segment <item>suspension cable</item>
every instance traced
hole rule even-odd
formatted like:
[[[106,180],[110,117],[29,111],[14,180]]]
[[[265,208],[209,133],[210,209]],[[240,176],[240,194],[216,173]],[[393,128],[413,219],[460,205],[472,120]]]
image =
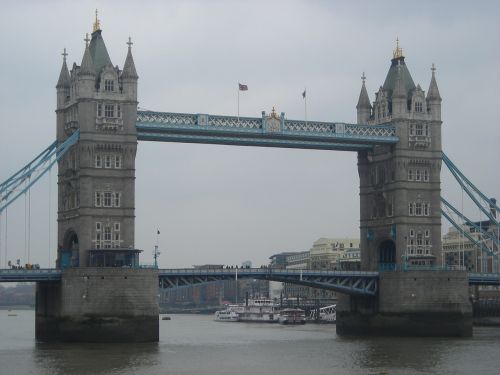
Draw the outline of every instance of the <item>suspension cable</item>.
[[[1,212],[0,213],[0,268],[2,268],[2,246],[3,248],[2,239],[2,229],[3,231],[2,224],[2,216],[3,216]],[[4,265],[4,268],[6,268],[6,265]]]
[[[8,208],[6,208],[5,211],[5,248],[4,246],[5,252],[4,251],[5,260],[5,265],[7,268],[8,256]]]
[[[51,265],[51,222],[52,218],[51,213],[51,196],[52,176],[52,172],[50,168],[49,173],[49,189],[48,206],[49,204],[48,213],[49,216],[48,221],[48,266],[50,269]]]
[[[27,240],[28,238],[27,245],[27,263],[31,265],[30,255],[31,235],[31,189],[29,189],[28,192],[28,225]]]

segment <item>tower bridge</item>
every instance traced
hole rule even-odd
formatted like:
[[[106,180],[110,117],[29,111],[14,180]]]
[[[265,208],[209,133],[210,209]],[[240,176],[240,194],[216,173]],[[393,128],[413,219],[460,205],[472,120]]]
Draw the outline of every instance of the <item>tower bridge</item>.
[[[122,69],[113,65],[106,48],[97,18],[91,36],[86,38],[82,61],[68,69],[65,52],[57,85],[57,141],[0,186],[0,214],[58,161],[58,233],[57,270],[5,270],[0,272],[0,281],[37,281],[36,334],[40,340],[111,341],[158,341],[158,308],[156,299],[158,280],[164,287],[236,277],[230,270],[202,274],[184,270],[142,269],[138,267],[140,250],[135,248],[135,159],[138,141],[198,143],[350,151],[357,152],[360,193],[360,228],[362,272],[355,274],[327,271],[240,270],[240,277],[263,278],[331,289],[344,293],[338,304],[338,333],[363,333],[435,335],[472,335],[472,320],[468,284],[498,285],[498,276],[470,274],[443,269],[441,253],[441,171],[443,156],[441,138],[441,99],[433,67],[427,92],[413,82],[401,48],[397,44],[385,81],[371,103],[366,89],[364,74],[357,106],[357,123],[302,121],[288,119],[283,112],[262,113],[260,117],[225,116],[208,114],[138,111],[138,76],[129,39],[127,55]],[[491,243],[490,255],[498,257],[498,234]],[[498,210],[497,204],[483,196],[481,201]],[[493,224],[498,227],[496,216],[490,215]]]

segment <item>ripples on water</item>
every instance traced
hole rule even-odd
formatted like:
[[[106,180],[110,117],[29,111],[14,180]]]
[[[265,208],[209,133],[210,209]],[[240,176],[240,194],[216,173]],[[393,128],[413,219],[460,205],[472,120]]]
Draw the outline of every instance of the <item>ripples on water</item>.
[[[281,326],[274,324],[229,323],[214,322],[211,316],[189,315],[172,315],[172,321],[160,321],[160,342],[152,344],[49,344],[34,342],[34,311],[19,311],[17,317],[7,317],[7,311],[0,311],[0,375],[34,374],[55,375],[111,374],[216,375],[240,375],[372,374],[500,374],[500,328],[476,328],[472,339],[436,338],[345,338],[336,336],[334,325]]]

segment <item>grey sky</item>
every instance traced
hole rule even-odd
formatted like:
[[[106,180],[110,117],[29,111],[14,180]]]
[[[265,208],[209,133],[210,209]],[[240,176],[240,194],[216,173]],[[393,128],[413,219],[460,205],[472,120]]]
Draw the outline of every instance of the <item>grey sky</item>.
[[[427,91],[432,63],[437,65],[436,79],[443,99],[443,150],[487,195],[500,197],[499,153],[500,83],[500,34],[498,2],[422,1],[417,4],[398,1],[357,2],[345,1],[152,1],[148,2],[126,1],[27,1],[20,3],[11,1],[2,4],[0,76],[0,177],[2,181],[55,139],[55,87],[62,62],[61,49],[67,47],[69,64],[82,62],[85,32],[90,33],[96,6],[99,10],[104,39],[113,64],[122,67],[126,55],[128,35],[132,36],[134,57],[139,77],[139,107],[161,111],[235,115],[237,110],[237,82],[248,84],[249,90],[241,94],[241,115],[257,117],[275,107],[289,118],[301,119],[305,116],[301,92],[307,87],[309,120],[355,122],[361,72],[365,71],[370,99],[385,79],[397,36],[400,40],[412,78]],[[248,259],[260,266],[273,252],[307,250],[321,236],[338,237],[359,236],[358,178],[355,153],[340,152],[140,142],[136,164],[136,246],[145,250],[141,260],[151,263],[151,251],[155,241],[156,228],[160,228],[161,267],[178,267],[204,263],[239,263]],[[47,266],[49,258],[48,177],[31,194],[31,261]],[[9,208],[8,259],[24,258],[24,200]],[[56,170],[52,173],[51,260],[55,257]],[[461,195],[447,173],[443,173],[443,195],[460,206]],[[2,216],[0,265],[4,265],[5,243],[5,215]],[[476,209],[467,213],[478,218]]]

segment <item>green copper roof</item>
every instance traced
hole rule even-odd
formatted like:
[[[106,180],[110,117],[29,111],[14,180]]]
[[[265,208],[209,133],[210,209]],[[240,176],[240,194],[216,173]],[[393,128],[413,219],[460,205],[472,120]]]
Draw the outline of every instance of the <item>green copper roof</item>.
[[[408,69],[404,61],[404,57],[400,57],[391,60],[391,66],[386,77],[383,87],[384,90],[388,92],[388,96],[391,100],[393,91],[395,88],[397,78],[398,62],[400,60],[400,69],[402,84],[406,91],[407,96],[409,96],[410,91],[414,90],[416,87]]]
[[[99,74],[105,65],[109,64],[113,65],[112,64],[108,53],[103,39],[101,35],[101,30],[96,30],[98,31],[93,32],[89,47],[91,57],[95,68],[96,74]]]

